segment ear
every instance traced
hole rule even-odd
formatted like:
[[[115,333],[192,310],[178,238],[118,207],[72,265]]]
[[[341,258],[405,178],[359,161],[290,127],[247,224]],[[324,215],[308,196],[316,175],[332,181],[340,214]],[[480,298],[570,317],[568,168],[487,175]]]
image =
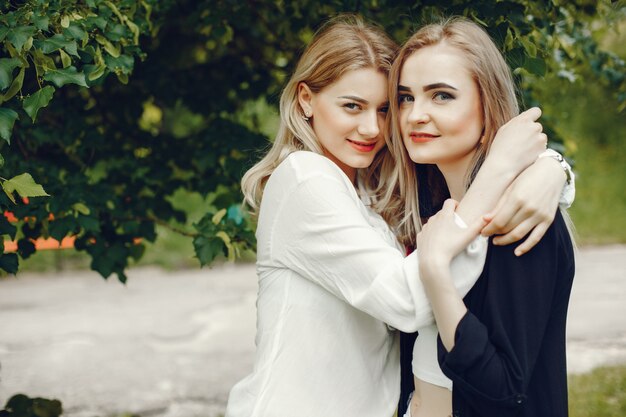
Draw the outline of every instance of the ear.
[[[302,110],[303,115],[310,115],[313,113],[312,108],[312,104],[313,94],[307,84],[303,82],[298,83],[297,91],[298,101]]]

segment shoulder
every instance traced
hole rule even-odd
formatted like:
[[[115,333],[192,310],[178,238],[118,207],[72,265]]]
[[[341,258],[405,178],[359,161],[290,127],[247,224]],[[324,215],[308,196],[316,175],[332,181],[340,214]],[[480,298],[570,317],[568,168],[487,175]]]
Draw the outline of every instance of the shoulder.
[[[272,182],[278,183],[282,186],[289,184],[296,186],[312,179],[323,179],[335,181],[343,185],[351,185],[348,179],[338,166],[325,156],[309,151],[296,151],[287,156],[278,166],[270,177],[268,185]]]
[[[492,266],[510,269],[512,268],[528,272],[530,268],[547,273],[554,272],[562,267],[573,263],[574,257],[573,246],[568,227],[563,215],[560,210],[557,210],[554,220],[541,239],[530,251],[519,257],[514,255],[514,250],[527,236],[520,241],[504,246],[495,246],[490,239],[488,254],[488,264]]]

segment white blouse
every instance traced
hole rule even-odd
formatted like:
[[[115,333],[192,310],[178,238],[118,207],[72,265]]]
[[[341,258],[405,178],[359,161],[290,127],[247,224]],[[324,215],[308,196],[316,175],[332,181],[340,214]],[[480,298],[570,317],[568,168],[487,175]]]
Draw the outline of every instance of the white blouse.
[[[395,328],[409,332],[433,323],[432,311],[418,275],[418,261],[416,252],[404,257],[404,251],[383,219],[364,204],[347,176],[329,158],[310,152],[300,151],[292,154],[283,161],[270,177],[264,191],[257,228],[257,264],[258,280],[256,354],[253,372],[232,388],[225,417],[392,417],[396,408],[400,387],[399,346]],[[481,272],[486,254],[486,239],[479,237],[462,253],[454,259],[452,266],[455,284],[462,296],[468,292]]]

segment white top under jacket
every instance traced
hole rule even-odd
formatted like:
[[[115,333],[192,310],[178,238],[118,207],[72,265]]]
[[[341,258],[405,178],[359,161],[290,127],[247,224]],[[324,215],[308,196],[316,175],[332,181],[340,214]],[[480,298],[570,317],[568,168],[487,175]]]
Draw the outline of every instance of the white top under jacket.
[[[407,256],[384,220],[364,204],[350,180],[334,163],[325,157],[311,152],[300,151],[291,154],[275,170],[265,186],[257,228],[257,263],[258,281],[256,354],[253,372],[232,388],[225,417],[392,417],[396,408],[400,388],[399,348],[397,335],[393,328],[409,332],[433,323],[433,315],[418,274],[418,260],[415,252]],[[454,259],[452,266],[453,279],[460,293],[465,296],[480,275],[486,254],[487,241],[479,236],[467,249]]]

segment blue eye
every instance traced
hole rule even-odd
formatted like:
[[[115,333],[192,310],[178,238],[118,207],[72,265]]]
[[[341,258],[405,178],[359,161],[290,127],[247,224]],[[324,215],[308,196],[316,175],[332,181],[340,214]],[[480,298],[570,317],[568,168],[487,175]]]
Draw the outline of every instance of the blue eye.
[[[410,103],[414,101],[414,97],[410,95],[406,94],[400,94],[398,98],[398,103],[401,104],[406,103]]]
[[[362,106],[357,103],[351,102],[349,102],[344,104],[343,103],[343,107],[348,109],[351,110],[360,110]]]
[[[390,106],[387,105],[380,107],[378,111],[381,113],[385,114],[388,113],[389,107]]]
[[[446,92],[440,91],[433,94],[433,99],[439,101],[446,101],[455,99],[455,97],[451,94]]]

